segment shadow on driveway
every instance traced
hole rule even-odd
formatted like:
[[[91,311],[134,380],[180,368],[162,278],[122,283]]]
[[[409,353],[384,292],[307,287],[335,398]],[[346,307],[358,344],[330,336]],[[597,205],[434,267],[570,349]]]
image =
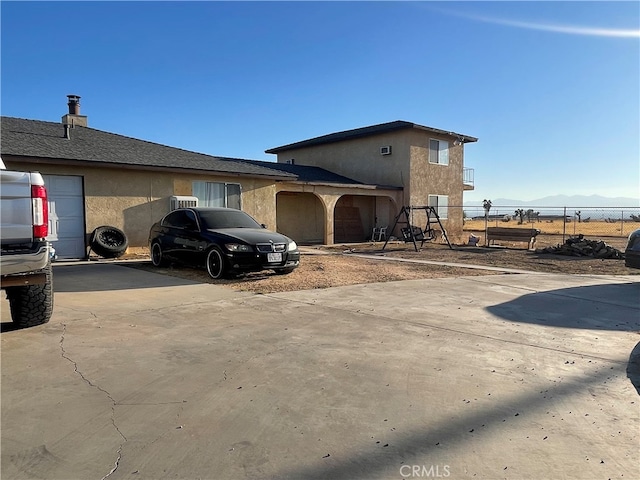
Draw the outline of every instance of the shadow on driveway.
[[[613,374],[612,370],[606,369],[598,373],[586,374],[541,391],[525,391],[502,404],[484,409],[472,409],[466,414],[441,423],[435,423],[428,428],[420,430],[408,431],[395,442],[390,442],[383,447],[376,445],[357,453],[348,454],[332,451],[326,457],[326,464],[322,461],[308,462],[306,466],[295,467],[272,478],[288,478],[310,480],[365,480],[387,471],[395,466],[397,474],[388,478],[410,478],[409,474],[402,476],[400,468],[412,459],[422,459],[425,464],[435,464],[439,455],[440,445],[456,445],[467,455],[473,455],[473,443],[485,436],[491,437],[506,426],[519,426],[521,419],[549,408],[549,398],[568,399],[603,383]],[[451,478],[462,478],[463,474],[456,465],[451,465]],[[533,441],[542,442],[548,438],[541,432]],[[509,465],[509,457],[505,455],[504,463]],[[411,472],[410,468],[405,468],[404,472]],[[502,469],[502,465],[498,465],[495,469]]]
[[[155,273],[135,268],[130,268],[127,264],[104,263],[92,263],[84,262],[75,264],[54,265],[53,281],[54,295],[54,312],[55,310],[55,294],[64,293],[75,293],[109,291],[194,285],[201,283],[172,276]],[[0,333],[15,331],[21,328],[11,321],[1,321],[0,326]]]
[[[84,292],[121,290],[179,286],[200,284],[198,282],[182,279],[177,277],[150,272],[136,268],[131,268],[125,265],[101,263],[82,263],[75,265],[54,265],[54,292],[58,293],[67,292]]]
[[[21,329],[17,325],[12,322],[8,321],[10,322],[4,322],[0,323],[0,333],[10,332],[15,331]]]
[[[545,326],[582,329],[621,331],[640,331],[640,282],[625,284],[607,284],[577,287],[527,294],[501,304],[487,307],[488,312],[501,318],[518,323],[530,323]]]

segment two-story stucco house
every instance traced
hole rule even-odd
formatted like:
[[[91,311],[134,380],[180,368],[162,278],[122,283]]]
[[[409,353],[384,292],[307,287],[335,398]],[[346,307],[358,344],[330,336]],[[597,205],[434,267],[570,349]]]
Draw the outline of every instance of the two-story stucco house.
[[[60,123],[7,117],[2,117],[0,153],[8,169],[41,171],[47,182],[51,215],[50,223],[57,252],[61,258],[83,258],[86,254],[86,237],[98,226],[111,225],[125,230],[131,247],[146,247],[150,226],[172,208],[177,197],[191,197],[202,206],[224,206],[242,209],[270,228],[287,234],[301,244],[355,242],[369,239],[374,226],[390,225],[402,205],[430,202],[442,208],[450,236],[461,235],[462,213],[447,213],[446,205],[462,205],[463,177],[463,144],[477,139],[404,122],[396,122],[328,135],[268,150],[278,155],[278,163],[207,155],[89,128],[87,116],[80,115],[80,96],[68,95],[69,110]]]
[[[395,121],[383,124],[330,134],[270,149],[265,152],[277,154],[278,163],[319,167],[369,185],[385,185],[387,189],[401,189],[400,196],[387,193],[360,195],[342,195],[322,200],[321,205],[307,195],[299,195],[287,201],[292,205],[305,205],[305,209],[320,218],[322,211],[335,213],[324,216],[328,242],[333,231],[334,241],[355,241],[359,234],[358,228],[352,225],[351,229],[343,227],[348,218],[359,215],[365,227],[380,226],[392,226],[395,217],[402,206],[434,206],[451,239],[460,239],[462,235],[463,211],[463,190],[473,190],[473,171],[464,167],[464,144],[478,141],[470,136],[423,126],[404,121]],[[424,228],[426,220],[425,212],[416,210],[411,222]]]

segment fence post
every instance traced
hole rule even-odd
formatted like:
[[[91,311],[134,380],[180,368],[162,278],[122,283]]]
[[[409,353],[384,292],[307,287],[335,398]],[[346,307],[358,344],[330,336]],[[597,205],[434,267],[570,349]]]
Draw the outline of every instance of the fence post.
[[[625,211],[621,210],[621,236],[624,236],[624,212]]]
[[[563,245],[565,241],[566,229],[566,207],[564,207],[563,214],[563,235],[562,239]]]
[[[485,242],[485,246],[489,246],[487,233],[488,229],[488,213],[485,213],[485,227],[484,232]]]

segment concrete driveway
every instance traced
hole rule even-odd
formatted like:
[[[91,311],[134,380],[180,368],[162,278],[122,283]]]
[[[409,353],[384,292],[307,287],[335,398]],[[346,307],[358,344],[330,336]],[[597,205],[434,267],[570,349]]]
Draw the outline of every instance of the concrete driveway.
[[[11,331],[6,301],[2,300],[2,479],[288,479],[325,480],[428,478],[474,479],[640,478],[639,365],[630,359],[640,348],[640,285],[638,277],[601,277],[516,274],[385,283],[266,295],[241,293],[209,284],[199,284],[106,263],[55,266],[56,310],[50,324],[26,330]]]

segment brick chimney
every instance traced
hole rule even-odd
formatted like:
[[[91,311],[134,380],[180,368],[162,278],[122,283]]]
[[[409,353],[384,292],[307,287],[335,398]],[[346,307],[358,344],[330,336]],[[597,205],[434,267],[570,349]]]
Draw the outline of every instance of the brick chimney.
[[[67,95],[68,99],[68,103],[69,113],[63,116],[62,117],[62,122],[64,125],[68,125],[73,128],[77,126],[88,127],[87,116],[80,115],[80,96],[71,94]]]

